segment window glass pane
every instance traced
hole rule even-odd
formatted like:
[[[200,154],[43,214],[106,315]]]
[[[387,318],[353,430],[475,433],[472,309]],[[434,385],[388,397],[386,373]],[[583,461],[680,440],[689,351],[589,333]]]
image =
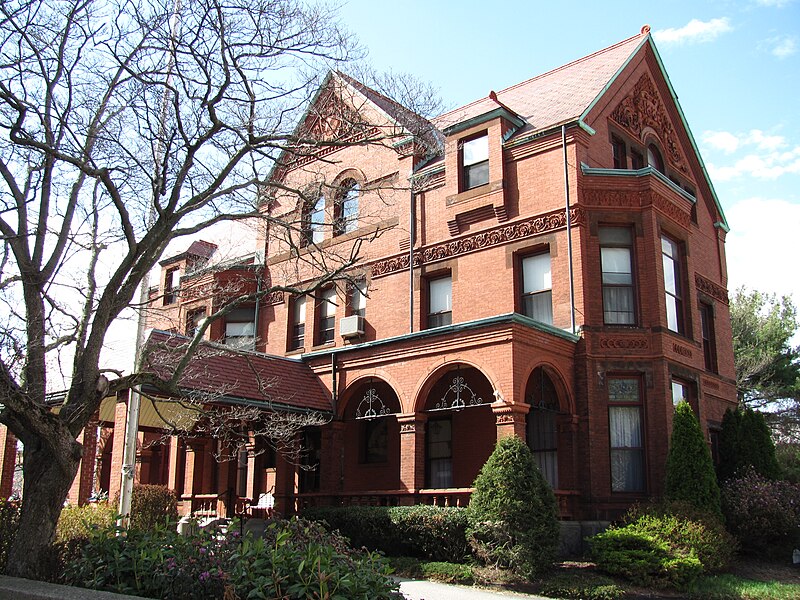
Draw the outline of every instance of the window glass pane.
[[[688,401],[687,388],[684,384],[673,380],[671,386],[672,390],[672,394],[673,406],[677,406],[681,401]]]
[[[621,324],[625,325],[634,324],[634,308],[633,289],[630,287],[603,287],[604,322],[608,324]]]
[[[661,240],[662,244],[662,253],[668,256],[673,258],[677,258],[677,245],[673,241],[668,238],[662,236]]]
[[[244,337],[242,336],[253,337],[255,334],[255,326],[254,322],[226,322],[226,337]]]
[[[667,293],[666,299],[667,321],[668,328],[673,331],[679,332],[678,304],[676,299]]]
[[[612,378],[608,380],[608,386],[609,402],[626,402],[637,403],[640,401],[639,388],[639,378]]]
[[[333,288],[329,290],[325,290],[321,295],[320,302],[320,308],[322,317],[331,317],[335,316],[336,306],[336,292]]]
[[[552,291],[548,291],[540,292],[523,296],[523,314],[536,320],[543,323],[552,324],[553,320],[552,311]]]
[[[450,277],[444,277],[429,281],[429,313],[447,312],[452,310],[452,282]]]
[[[612,406],[609,411],[609,421],[611,444],[612,448],[637,448],[641,447],[642,443],[640,423],[640,408],[637,406]]]
[[[488,183],[489,179],[489,165],[487,161],[476,165],[465,167],[465,183],[466,189],[470,189]]]
[[[305,297],[300,297],[295,299],[294,304],[294,322],[297,324],[304,323],[306,318],[306,301]]]
[[[467,166],[488,160],[489,156],[488,147],[488,136],[486,135],[467,141],[463,143],[463,165]]]
[[[315,244],[321,242],[324,238],[324,216],[325,200],[324,196],[320,196],[314,206],[310,216],[310,226],[312,234],[312,240]]]
[[[522,261],[523,275],[523,293],[529,293],[549,290],[552,286],[550,253],[545,253],[536,255],[524,257]]]
[[[360,282],[352,288],[350,301],[351,303],[351,313],[357,315],[364,316],[366,307],[366,283]]]
[[[600,227],[598,233],[600,243],[604,245],[610,245],[614,244],[621,245],[629,245],[632,243],[631,232],[629,228],[625,227]]]
[[[617,492],[634,492],[644,490],[644,467],[643,452],[639,449],[612,449],[610,454],[611,462],[611,483],[612,491]]]
[[[631,262],[630,248],[603,247],[601,250],[601,266],[603,283],[608,284],[632,284]]]
[[[667,255],[663,255],[663,262],[664,278],[665,290],[673,295],[677,295],[677,287],[675,263],[673,259]]]

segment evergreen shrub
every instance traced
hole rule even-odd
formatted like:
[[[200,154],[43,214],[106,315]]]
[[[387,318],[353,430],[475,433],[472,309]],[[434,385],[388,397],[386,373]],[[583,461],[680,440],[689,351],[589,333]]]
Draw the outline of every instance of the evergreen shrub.
[[[722,481],[743,475],[746,470],[750,469],[767,478],[776,479],[781,476],[781,470],[776,457],[775,447],[769,429],[762,414],[749,408],[743,410],[738,408],[734,411],[728,409],[723,417],[720,439],[720,463],[717,470],[718,478]]]
[[[800,483],[800,444],[779,444],[776,448],[776,455],[781,471],[781,478],[792,483]]]
[[[0,498],[0,574],[4,573],[10,547],[16,535],[18,529],[21,506],[19,501]]]
[[[701,511],[714,515],[721,520],[720,492],[709,449],[696,416],[690,405],[683,400],[677,406],[674,413],[670,447],[666,465],[665,500],[670,501],[684,502],[692,505]]]
[[[173,524],[178,521],[177,500],[176,493],[166,486],[141,484],[134,486],[131,500],[130,529],[139,529],[151,531],[157,528]]]
[[[477,557],[486,564],[511,569],[525,577],[531,577],[551,566],[556,554],[559,538],[556,501],[552,490],[535,464],[531,451],[521,439],[515,436],[507,436],[498,441],[494,450],[476,479],[467,514],[468,522],[467,536]]]
[[[63,508],[56,529],[56,542],[67,542],[74,539],[87,538],[95,529],[106,529],[114,523],[115,511],[108,502],[93,504],[89,504],[82,506],[68,505]]]

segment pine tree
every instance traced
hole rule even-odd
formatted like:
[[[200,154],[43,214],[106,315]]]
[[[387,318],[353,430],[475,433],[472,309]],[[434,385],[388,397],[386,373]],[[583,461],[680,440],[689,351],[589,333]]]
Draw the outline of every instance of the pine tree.
[[[775,448],[769,429],[762,414],[750,408],[738,409],[725,412],[720,440],[720,463],[717,475],[721,481],[742,475],[746,469],[752,469],[757,473],[769,479],[779,479],[782,473],[776,457]]]
[[[703,512],[722,518],[719,489],[709,449],[704,437],[699,423],[690,405],[684,401],[678,404],[674,414],[670,448],[667,460],[666,469],[665,500],[689,503]]]
[[[532,453],[526,444],[515,435],[498,440],[494,451],[485,464],[473,485],[474,489],[469,506],[467,537],[480,559],[489,564],[510,568],[525,576],[531,576],[552,565],[559,541],[559,529],[555,496],[534,461]]]

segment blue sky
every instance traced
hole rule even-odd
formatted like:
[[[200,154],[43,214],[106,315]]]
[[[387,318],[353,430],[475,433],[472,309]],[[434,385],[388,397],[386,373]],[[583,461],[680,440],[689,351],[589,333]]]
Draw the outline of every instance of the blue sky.
[[[434,85],[448,108],[461,105],[566,63],[638,33],[644,24],[650,24],[658,49],[705,162],[732,230],[728,237],[729,290],[742,285],[779,294],[792,294],[796,305],[800,305],[800,284],[794,240],[800,232],[800,0],[625,2],[570,2],[443,0],[401,0],[391,3],[375,0],[351,0],[340,7],[342,20],[368,50],[368,59],[377,70],[411,74]]]

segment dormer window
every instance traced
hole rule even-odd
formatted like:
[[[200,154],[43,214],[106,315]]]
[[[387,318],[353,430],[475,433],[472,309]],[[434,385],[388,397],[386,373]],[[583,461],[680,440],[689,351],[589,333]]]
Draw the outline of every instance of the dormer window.
[[[359,202],[360,186],[354,179],[348,179],[343,182],[336,200],[334,210],[334,235],[340,235],[354,231],[357,227],[358,207]]]
[[[647,160],[648,166],[652,167],[658,171],[663,174],[665,173],[664,162],[661,153],[657,147],[654,143],[650,143],[647,147]]]
[[[484,133],[480,135],[467,140],[462,143],[461,150],[462,172],[462,180],[463,190],[467,190],[489,183],[489,163],[488,134]]]
[[[165,274],[164,287],[163,302],[164,306],[173,304],[177,302],[179,287],[179,269],[175,267],[167,270]]]

